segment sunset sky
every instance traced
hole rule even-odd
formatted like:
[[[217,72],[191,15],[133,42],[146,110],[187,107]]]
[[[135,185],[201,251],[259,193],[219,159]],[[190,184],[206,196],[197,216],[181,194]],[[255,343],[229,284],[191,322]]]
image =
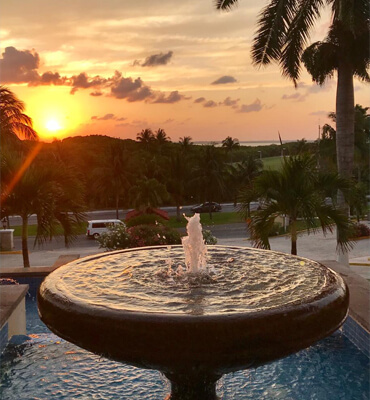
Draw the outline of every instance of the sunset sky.
[[[309,75],[303,70],[298,88],[282,76],[276,65],[258,69],[251,64],[250,49],[258,13],[266,2],[254,0],[241,0],[238,7],[227,13],[216,11],[213,0],[156,1],[94,0],[13,0],[0,3],[0,38],[1,42],[0,82],[16,93],[26,104],[26,113],[33,118],[34,126],[43,140],[76,135],[102,134],[117,137],[135,139],[137,133],[146,128],[157,129],[162,127],[174,142],[183,136],[190,136],[196,141],[219,141],[229,135],[242,141],[278,140],[278,130],[283,140],[305,139],[312,140],[318,138],[318,125],[327,122],[327,114],[335,109],[335,95],[336,77],[320,88],[311,82]],[[355,80],[355,102],[370,107],[368,91],[364,84]],[[313,41],[324,39],[330,20],[324,15],[312,37]]]

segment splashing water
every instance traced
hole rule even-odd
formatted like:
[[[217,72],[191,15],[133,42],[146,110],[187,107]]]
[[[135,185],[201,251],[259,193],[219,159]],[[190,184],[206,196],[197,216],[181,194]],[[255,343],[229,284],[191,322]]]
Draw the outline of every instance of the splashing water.
[[[182,238],[182,243],[185,255],[185,259],[186,269],[188,273],[193,274],[208,273],[207,258],[207,248],[204,242],[202,231],[202,227],[200,223],[200,214],[196,213],[191,217],[187,217],[184,213],[184,216],[188,222],[186,228],[188,236]]]

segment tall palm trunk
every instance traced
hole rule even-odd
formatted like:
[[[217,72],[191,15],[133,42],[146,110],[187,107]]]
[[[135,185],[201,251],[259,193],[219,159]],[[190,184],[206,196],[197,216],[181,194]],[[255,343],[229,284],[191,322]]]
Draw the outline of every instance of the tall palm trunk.
[[[28,216],[26,215],[22,215],[22,251],[23,263],[25,268],[29,268],[30,266],[29,256],[28,249]]]
[[[291,227],[290,225],[291,231],[291,254],[293,255],[297,255],[297,228],[296,221],[294,220],[292,221],[291,222]]]
[[[116,217],[116,219],[119,219],[119,195],[120,194],[116,193],[115,200]]]
[[[336,100],[336,139],[337,165],[339,176],[346,178],[351,178],[353,169],[354,149],[354,99],[353,72],[351,64],[343,58],[339,60],[338,71],[337,93]],[[340,190],[337,198],[339,207],[349,216],[349,206],[345,201],[343,194]],[[344,264],[348,265],[349,261],[349,256],[348,252],[339,252],[338,261]]]

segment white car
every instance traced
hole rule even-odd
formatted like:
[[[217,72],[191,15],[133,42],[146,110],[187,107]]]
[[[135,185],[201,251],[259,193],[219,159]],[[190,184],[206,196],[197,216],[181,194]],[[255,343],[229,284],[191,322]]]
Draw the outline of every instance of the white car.
[[[94,220],[88,221],[88,223],[86,235],[88,238],[92,238],[97,239],[103,232],[107,232],[109,226],[120,225],[124,225],[124,224],[121,220],[113,219],[109,219],[105,220]]]

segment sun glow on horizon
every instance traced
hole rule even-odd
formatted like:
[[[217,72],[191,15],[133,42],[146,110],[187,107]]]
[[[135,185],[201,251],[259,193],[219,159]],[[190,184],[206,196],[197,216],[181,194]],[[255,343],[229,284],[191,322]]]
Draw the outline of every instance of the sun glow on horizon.
[[[32,101],[27,101],[27,97],[24,96],[27,107],[27,114],[33,119],[33,126],[41,140],[48,141],[55,139],[60,139],[72,135],[79,125],[83,122],[83,118],[86,113],[84,110],[89,107],[88,102],[81,101],[81,98],[77,98],[71,95],[65,88],[53,87],[43,87],[38,89],[38,93],[33,93]]]
[[[55,119],[50,119],[46,122],[45,126],[48,131],[55,133],[58,131],[60,131],[62,128],[59,122]]]

